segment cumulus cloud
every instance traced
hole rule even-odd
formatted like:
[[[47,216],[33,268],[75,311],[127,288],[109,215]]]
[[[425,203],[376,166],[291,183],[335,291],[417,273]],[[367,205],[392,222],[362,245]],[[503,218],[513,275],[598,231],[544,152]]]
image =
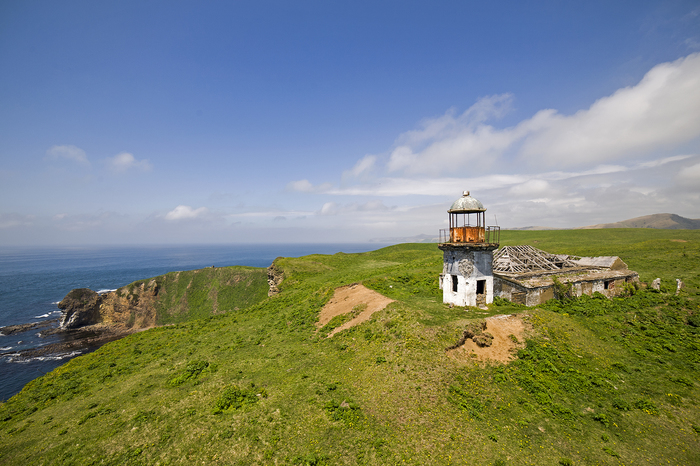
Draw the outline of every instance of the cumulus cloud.
[[[169,212],[165,215],[165,219],[171,221],[185,220],[192,219],[200,218],[204,216],[208,213],[208,209],[206,207],[202,207],[194,209],[190,206],[182,205],[178,205],[176,208]]]
[[[148,171],[152,169],[152,166],[147,159],[138,160],[130,153],[122,152],[112,157],[107,159],[107,163],[111,171],[115,173],[123,173],[129,170],[134,169],[142,171]]]
[[[424,121],[418,129],[400,135],[391,151],[386,168],[388,172],[400,172],[410,176],[418,174],[436,176],[464,168],[478,166],[482,171],[506,156],[512,156],[539,168],[575,167],[619,160],[638,160],[655,151],[673,149],[700,136],[700,54],[696,53],[675,61],[657,65],[648,72],[637,85],[623,88],[572,115],[563,115],[552,109],[544,109],[514,126],[506,128],[497,128],[486,122],[502,117],[511,107],[512,96],[506,94],[482,98],[460,116],[452,108],[441,117]],[[355,165],[358,171],[365,162],[366,156]]]
[[[387,167],[389,172],[402,171],[409,174],[436,174],[464,167],[471,163],[477,162],[482,166],[487,165],[491,159],[499,155],[515,141],[521,131],[500,131],[484,123],[489,119],[501,117],[510,110],[512,99],[510,93],[482,98],[460,116],[454,116],[454,109],[450,109],[446,114],[441,117],[424,121],[420,129],[404,133],[397,140],[396,147],[392,150]]]
[[[629,157],[638,157],[660,148],[672,148],[700,136],[700,54],[693,54],[674,62],[661,64],[651,69],[637,85],[620,89],[610,96],[599,99],[588,109],[566,116],[546,110],[534,116],[533,120],[539,117],[543,120],[540,128],[527,135],[521,151],[523,157],[535,163],[545,163],[551,166],[573,166]]]
[[[340,220],[357,228],[361,225],[391,225],[402,230],[424,233],[447,220],[441,212],[464,190],[469,190],[489,208],[489,222],[500,219],[505,227],[536,225],[565,228],[617,221],[658,212],[672,212],[696,218],[700,199],[700,157],[697,153],[700,142],[700,54],[696,53],[675,61],[656,65],[635,85],[620,89],[573,114],[565,115],[554,109],[543,109],[509,127],[498,127],[496,121],[511,110],[513,97],[505,94],[482,98],[461,114],[450,108],[443,116],[422,121],[416,129],[400,134],[386,154],[361,156],[352,168],[343,172],[338,187],[325,186],[323,192],[307,180],[289,183],[288,190],[309,193],[322,193],[336,197],[315,212],[314,220],[325,226]],[[380,201],[342,203],[347,196],[381,199],[402,198],[410,206],[388,208]],[[420,218],[407,215],[407,211],[422,213]]]
[[[72,161],[82,165],[91,165],[84,150],[72,145],[55,145],[46,151],[46,155],[48,159],[63,159]]]

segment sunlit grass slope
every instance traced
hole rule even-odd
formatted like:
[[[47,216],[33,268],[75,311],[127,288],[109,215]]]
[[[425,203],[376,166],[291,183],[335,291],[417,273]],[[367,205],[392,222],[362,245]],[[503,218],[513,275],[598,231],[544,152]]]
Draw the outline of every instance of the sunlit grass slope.
[[[150,279],[137,281],[120,290],[124,294],[137,292],[141,286],[155,283],[158,289],[158,296],[155,304],[156,318],[159,325],[182,322],[209,316],[213,314],[223,313],[247,308],[266,298],[268,289],[266,269],[252,267],[232,266],[230,267],[207,268],[198,270],[173,272]]]
[[[275,264],[286,273],[280,294],[249,308],[146,331],[109,344],[38,379],[0,407],[0,464],[287,464],[310,465],[352,464],[479,465],[700,464],[700,337],[699,278],[700,232],[684,231],[589,230],[585,231],[503,232],[503,244],[530,244],[551,252],[620,256],[646,280],[660,277],[665,285],[661,293],[643,290],[631,297],[611,300],[597,297],[527,309],[505,303],[485,311],[443,306],[436,281],[443,264],[441,253],[434,244],[403,244],[368,253],[278,259]],[[469,320],[505,312],[522,314],[533,328],[517,360],[507,365],[487,365],[448,358],[444,349],[455,343]],[[359,282],[397,300],[365,323],[325,340],[318,337],[313,326],[319,311],[338,286]],[[689,284],[679,297],[674,296],[676,277]]]

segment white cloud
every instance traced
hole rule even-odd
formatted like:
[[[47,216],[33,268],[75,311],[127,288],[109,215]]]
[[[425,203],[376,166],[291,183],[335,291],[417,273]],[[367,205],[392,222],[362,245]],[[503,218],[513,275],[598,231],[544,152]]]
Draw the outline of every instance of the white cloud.
[[[696,190],[700,190],[700,163],[687,167],[683,168],[678,174],[677,178],[680,183],[687,186],[693,186]]]
[[[375,166],[377,159],[377,157],[373,155],[366,155],[358,161],[352,169],[343,172],[343,178],[353,177],[357,178],[367,174],[371,172]]]
[[[152,169],[152,166],[147,159],[137,160],[131,153],[123,152],[107,159],[107,163],[111,171],[115,173],[123,173],[131,169],[136,169],[142,171],[148,171]]]
[[[195,209],[189,206],[184,205],[180,205],[165,215],[165,219],[170,221],[174,221],[191,219],[200,218],[204,216],[208,213],[208,209],[206,207],[202,207]]]
[[[315,186],[306,179],[302,179],[304,180],[293,181],[287,184],[286,189],[287,191],[300,192],[310,193],[315,192],[324,192],[332,188],[332,185],[329,183],[324,183],[320,185]]]
[[[322,207],[319,212],[319,215],[334,215],[338,213],[337,208],[337,204],[333,202],[326,202]]]
[[[663,63],[652,68],[636,86],[620,89],[610,96],[599,99],[588,110],[582,110],[571,116],[564,116],[550,112],[544,117],[541,129],[526,136],[521,152],[522,156],[534,163],[544,163],[549,166],[573,166],[595,163],[628,157],[637,158],[659,148],[672,148],[700,136],[700,54],[694,54],[671,63]]]
[[[512,97],[507,94],[482,98],[461,115],[455,116],[453,108],[440,117],[424,121],[419,129],[406,132],[398,137],[386,167],[387,171],[433,176],[465,169],[476,169],[483,172],[499,162],[507,162],[505,156],[516,157],[539,169],[582,166],[620,160],[639,160],[658,150],[672,150],[700,136],[700,54],[696,53],[672,62],[660,64],[651,69],[637,85],[620,89],[611,95],[598,100],[587,109],[581,110],[572,115],[563,115],[552,109],[545,109],[512,127],[500,129],[485,123],[508,113]],[[358,161],[358,169],[365,159]]]
[[[396,146],[391,153],[387,168],[389,172],[402,171],[409,174],[430,174],[435,175],[448,171],[453,171],[477,163],[482,168],[488,166],[494,158],[499,155],[518,139],[521,129],[501,131],[483,123],[488,119],[501,117],[509,111],[512,97],[508,94],[482,98],[458,117],[454,117],[454,110],[450,109],[446,114],[438,118],[424,121],[421,129],[407,132],[398,137]]]
[[[695,155],[677,155],[679,156],[666,157],[661,159],[653,160],[641,163],[639,165],[640,168],[652,168],[664,165],[670,163],[685,160],[694,156]]]
[[[326,202],[317,213],[317,214],[322,216],[344,214],[351,214],[356,213],[365,214],[382,213],[398,210],[395,208],[391,208],[387,206],[380,200],[371,200],[364,203],[351,203],[343,205],[340,205],[334,202]]]
[[[314,189],[313,185],[306,179],[301,180],[288,183],[287,189],[291,191],[304,192],[312,192]]]
[[[542,194],[550,192],[552,186],[547,181],[539,179],[531,179],[521,184],[513,186],[509,192],[515,196],[526,197],[537,195],[542,195]]]
[[[65,159],[70,160],[82,165],[91,165],[87,158],[85,151],[73,145],[55,145],[46,151],[47,158],[54,159]]]
[[[481,177],[465,178],[446,177],[442,178],[381,178],[372,183],[328,190],[327,194],[340,195],[367,196],[397,196],[418,195],[439,196],[459,194],[466,189],[476,190],[483,189],[490,189],[509,186],[526,181],[527,177],[519,175],[489,175]]]

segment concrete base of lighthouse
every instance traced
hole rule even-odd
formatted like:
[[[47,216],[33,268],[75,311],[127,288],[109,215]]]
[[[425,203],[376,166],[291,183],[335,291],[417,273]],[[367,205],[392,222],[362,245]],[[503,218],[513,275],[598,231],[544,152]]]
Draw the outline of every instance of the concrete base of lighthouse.
[[[444,252],[443,272],[440,278],[440,286],[443,292],[443,303],[459,306],[478,306],[492,303],[494,294],[494,283],[492,270],[493,252],[498,246],[494,244],[471,244],[467,245],[461,244],[448,243],[438,245]]]

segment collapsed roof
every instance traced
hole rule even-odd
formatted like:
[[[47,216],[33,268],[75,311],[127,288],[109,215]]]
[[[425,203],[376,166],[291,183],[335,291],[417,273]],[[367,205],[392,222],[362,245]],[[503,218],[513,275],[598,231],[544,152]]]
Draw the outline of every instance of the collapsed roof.
[[[493,272],[510,273],[524,273],[536,271],[556,271],[566,268],[575,268],[581,266],[570,259],[568,255],[557,255],[551,254],[528,245],[519,245],[517,246],[505,246],[494,253],[493,266]]]

